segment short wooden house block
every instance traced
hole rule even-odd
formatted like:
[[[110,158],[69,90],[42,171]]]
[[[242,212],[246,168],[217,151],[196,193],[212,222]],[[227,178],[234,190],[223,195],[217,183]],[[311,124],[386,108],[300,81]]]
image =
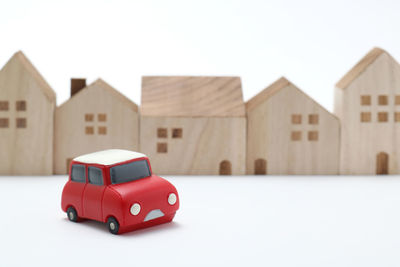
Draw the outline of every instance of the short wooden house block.
[[[53,129],[54,113],[56,102],[56,96],[54,92],[47,83],[22,52],[17,52],[13,56],[0,71],[0,175],[51,175],[53,172]]]
[[[374,48],[359,62],[336,84],[335,93],[335,103],[334,112],[341,121],[341,174],[400,174],[400,168],[400,65],[388,53],[379,48]]]
[[[228,174],[240,175],[245,174],[246,130],[245,106],[243,101],[240,77],[142,77],[142,86],[141,121],[140,138],[141,152],[146,154],[152,159],[152,167],[155,173],[165,174],[198,175],[209,175]]]
[[[281,78],[246,103],[248,123],[247,140],[247,174],[253,174],[322,174],[338,174],[339,166],[339,120],[285,78]]]
[[[56,174],[64,174],[68,172],[68,167],[71,160],[77,156],[101,150],[115,148],[139,151],[139,118],[137,105],[124,96],[101,79],[98,80],[86,87],[86,82],[82,79],[71,79],[71,98],[56,109],[55,120],[55,159],[54,170]]]

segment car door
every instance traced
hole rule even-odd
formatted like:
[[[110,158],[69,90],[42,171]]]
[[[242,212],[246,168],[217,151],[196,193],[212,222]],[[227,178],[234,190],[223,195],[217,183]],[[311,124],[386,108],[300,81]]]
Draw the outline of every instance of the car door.
[[[70,177],[70,181],[65,188],[65,195],[64,193],[65,201],[68,205],[72,205],[76,210],[79,216],[82,216],[83,212],[82,197],[83,192],[86,185],[86,170],[85,165],[79,164],[73,164],[71,168]]]
[[[104,181],[104,176],[103,169],[98,167],[90,166],[88,168],[88,182],[84,190],[83,197],[83,203],[84,217],[95,220],[102,221],[102,198],[106,187]]]

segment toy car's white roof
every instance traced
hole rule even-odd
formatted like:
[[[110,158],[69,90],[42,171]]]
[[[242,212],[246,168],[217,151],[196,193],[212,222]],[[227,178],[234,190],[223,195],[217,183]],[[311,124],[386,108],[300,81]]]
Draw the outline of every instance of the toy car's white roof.
[[[75,158],[74,157],[74,161],[90,164],[112,165],[118,163],[126,161],[143,157],[147,156],[141,153],[131,151],[119,149],[109,149],[79,156]]]

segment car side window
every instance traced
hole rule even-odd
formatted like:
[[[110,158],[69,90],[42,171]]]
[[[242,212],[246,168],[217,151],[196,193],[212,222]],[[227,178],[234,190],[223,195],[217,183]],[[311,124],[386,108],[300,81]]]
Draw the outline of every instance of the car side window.
[[[89,183],[96,185],[103,185],[103,174],[102,169],[95,167],[88,167],[88,173]]]
[[[77,182],[84,183],[86,182],[86,178],[85,167],[84,165],[73,164],[75,165],[72,165],[71,174],[71,180]]]

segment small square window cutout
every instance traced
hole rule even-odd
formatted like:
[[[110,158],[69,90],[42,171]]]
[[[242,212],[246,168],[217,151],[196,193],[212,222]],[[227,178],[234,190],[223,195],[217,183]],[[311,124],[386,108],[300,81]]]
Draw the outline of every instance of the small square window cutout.
[[[94,118],[94,115],[92,114],[85,114],[85,121],[88,122],[92,122]]]
[[[27,122],[26,118],[17,118],[16,120],[16,124],[17,128],[26,128],[27,126]]]
[[[7,118],[0,118],[0,128],[8,128],[9,126],[9,119]]]
[[[172,138],[182,138],[182,128],[174,128],[172,131]]]
[[[107,118],[106,114],[102,113],[100,114],[98,114],[98,121],[100,122],[104,122],[108,119]]]
[[[308,134],[308,140],[311,141],[318,141],[318,131],[309,131]]]
[[[85,134],[89,135],[93,135],[94,133],[94,127],[90,126],[86,126],[88,127],[85,127]]]
[[[107,127],[101,126],[99,127],[98,128],[98,134],[101,135],[106,135],[107,133]]]
[[[16,110],[19,111],[26,111],[26,101],[20,100],[22,101],[16,101]]]
[[[158,128],[157,131],[157,137],[160,138],[167,138],[167,128]]]
[[[360,121],[363,122],[370,122],[371,120],[371,113],[369,112],[361,112],[360,117]]]
[[[367,106],[371,105],[371,96],[369,95],[362,95],[361,98],[361,105],[367,105]]]
[[[292,114],[291,119],[292,124],[301,124],[302,120],[302,118],[301,114]]]
[[[167,147],[167,143],[157,143],[157,152],[160,153],[167,153],[168,151]]]
[[[309,117],[309,124],[315,125],[319,123],[319,118],[318,114],[310,114]]]
[[[300,141],[302,136],[302,132],[300,131],[292,131],[291,134],[291,140],[294,141]]]
[[[388,113],[386,112],[378,112],[378,122],[387,122],[388,120]]]
[[[0,101],[0,111],[8,111],[9,109],[9,102],[7,101]]]

